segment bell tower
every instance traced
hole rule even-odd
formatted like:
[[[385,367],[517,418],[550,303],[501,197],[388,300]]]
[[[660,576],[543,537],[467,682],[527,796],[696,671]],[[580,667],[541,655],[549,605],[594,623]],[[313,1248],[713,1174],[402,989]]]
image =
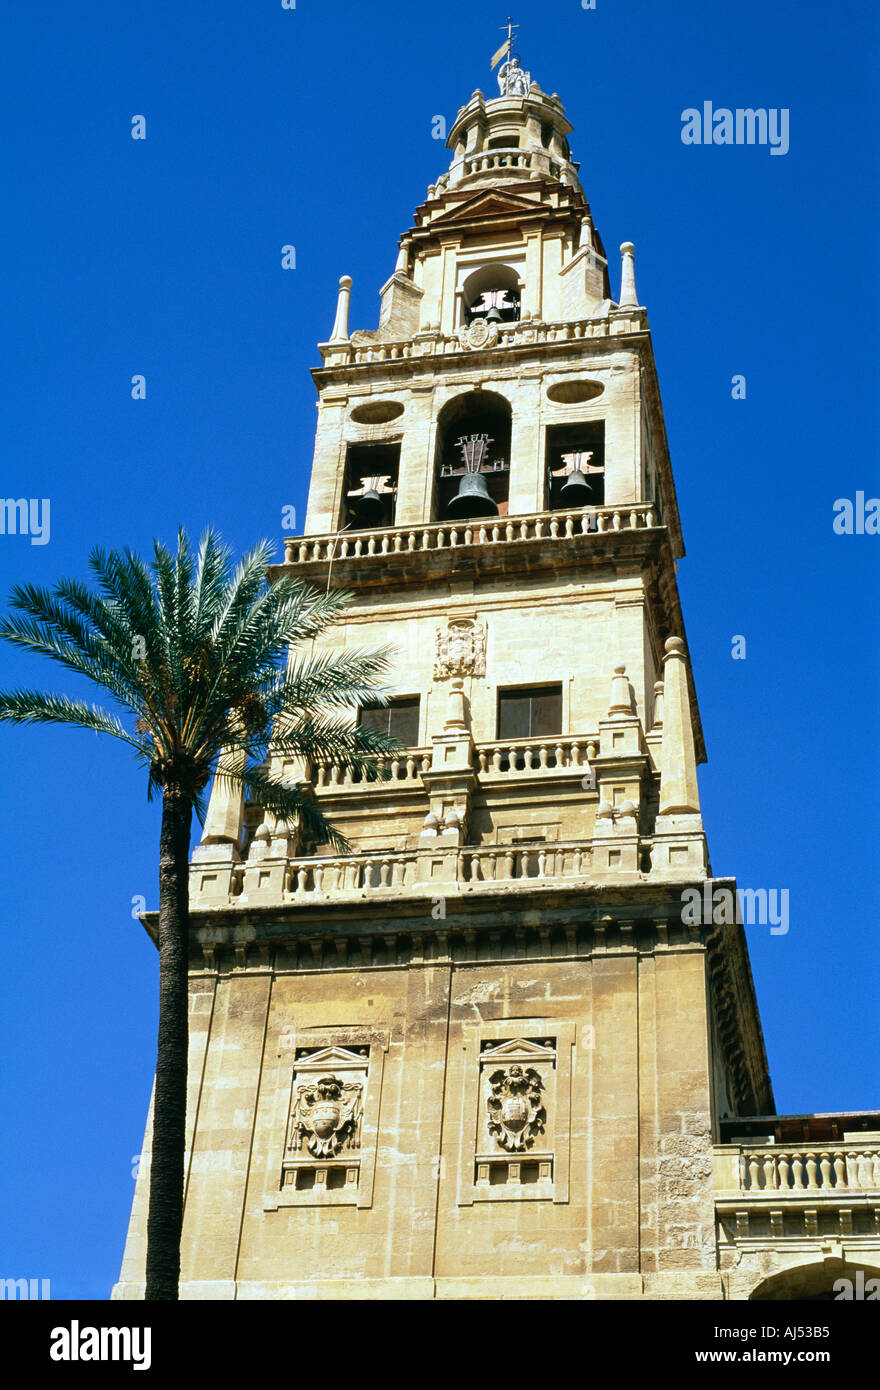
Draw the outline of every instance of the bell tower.
[[[683,908],[733,880],[712,880],[696,774],[706,755],[675,575],[684,548],[647,314],[636,293],[633,244],[624,240],[612,272],[568,141],[572,130],[559,97],[544,93],[506,44],[497,97],[474,91],[448,134],[449,163],[416,209],[380,298],[377,328],[350,330],[351,278],[341,278],[334,323],[317,368],[318,420],[305,534],[286,539],[282,572],[354,595],[336,644],[395,648],[390,704],[352,713],[401,739],[381,781],[361,782],[346,766],[301,764],[284,770],[308,785],[353,847],[345,856],[310,843],[216,785],[203,840],[192,861],[191,1104],[183,1268],[185,1297],[267,1298],[724,1297],[732,1246],[716,1209],[711,1169],[723,1122],[774,1110],[742,925]],[[135,1293],[141,1282],[148,1165],[143,1164],[119,1293]]]

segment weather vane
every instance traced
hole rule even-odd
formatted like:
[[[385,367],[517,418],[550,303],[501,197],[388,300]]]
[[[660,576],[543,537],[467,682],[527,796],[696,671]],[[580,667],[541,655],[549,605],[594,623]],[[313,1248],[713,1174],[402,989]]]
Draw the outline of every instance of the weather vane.
[[[531,84],[531,74],[522,70],[520,66],[520,55],[513,51],[512,46],[515,30],[522,26],[513,23],[512,18],[508,17],[505,25],[500,26],[502,32],[506,29],[507,37],[492,58],[490,66],[493,71],[498,63],[505,59],[498,73],[499,88],[502,96],[525,96]]]

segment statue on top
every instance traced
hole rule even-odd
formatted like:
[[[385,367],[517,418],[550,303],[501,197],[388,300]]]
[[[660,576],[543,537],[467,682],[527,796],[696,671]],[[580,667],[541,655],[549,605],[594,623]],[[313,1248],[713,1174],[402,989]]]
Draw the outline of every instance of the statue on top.
[[[531,74],[521,69],[518,57],[512,54],[508,60],[503,64],[498,73],[499,88],[502,96],[525,96],[528,92],[531,82]]]

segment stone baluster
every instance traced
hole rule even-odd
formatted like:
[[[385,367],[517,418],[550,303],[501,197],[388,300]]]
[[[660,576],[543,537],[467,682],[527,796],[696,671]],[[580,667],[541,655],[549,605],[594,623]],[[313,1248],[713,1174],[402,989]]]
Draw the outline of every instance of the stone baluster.
[[[816,1155],[813,1151],[808,1151],[806,1156],[807,1186],[808,1190],[815,1190],[819,1187],[816,1180],[817,1174],[817,1164]]]

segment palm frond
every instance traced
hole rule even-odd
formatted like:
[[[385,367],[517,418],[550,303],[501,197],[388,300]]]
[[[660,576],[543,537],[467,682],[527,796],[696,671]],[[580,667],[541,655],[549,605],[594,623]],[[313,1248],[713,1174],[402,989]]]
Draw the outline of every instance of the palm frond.
[[[137,750],[141,756],[149,752],[143,739],[129,733],[117,718],[98,707],[60,695],[30,690],[18,689],[0,693],[0,722],[27,724],[41,723],[52,724],[70,724],[99,733],[107,733],[121,740]]]

